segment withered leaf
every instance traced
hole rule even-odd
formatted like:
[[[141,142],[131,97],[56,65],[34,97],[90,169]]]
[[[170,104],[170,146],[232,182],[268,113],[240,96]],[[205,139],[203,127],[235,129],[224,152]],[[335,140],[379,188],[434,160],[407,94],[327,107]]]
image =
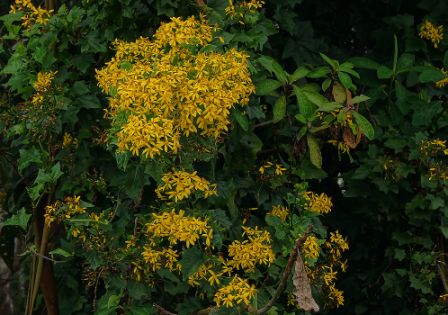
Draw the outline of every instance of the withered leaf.
[[[344,143],[352,149],[355,149],[359,143],[360,139],[355,139],[355,138],[350,128],[346,127],[344,127],[342,131],[342,134]]]
[[[315,301],[312,295],[310,283],[306,273],[305,267],[300,252],[298,252],[296,260],[294,265],[293,282],[294,288],[292,292],[296,299],[300,308],[306,311],[311,311],[318,312],[320,309],[318,305]]]

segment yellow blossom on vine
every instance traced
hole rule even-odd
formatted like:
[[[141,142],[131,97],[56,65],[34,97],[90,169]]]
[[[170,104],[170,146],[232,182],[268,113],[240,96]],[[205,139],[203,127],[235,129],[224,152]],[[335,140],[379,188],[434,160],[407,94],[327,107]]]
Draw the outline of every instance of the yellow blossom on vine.
[[[313,235],[311,235],[306,238],[303,245],[303,252],[305,257],[311,259],[317,259],[319,256],[319,252],[320,248],[317,239],[318,238]]]
[[[10,5],[10,13],[23,12],[22,20],[22,24],[26,29],[30,29],[33,24],[40,24],[44,25],[48,23],[49,19],[53,12],[53,10],[47,10],[39,6],[37,7],[33,4],[31,0],[15,0],[14,4]]]
[[[284,222],[289,214],[289,208],[281,205],[275,205],[274,207],[273,205],[271,212],[268,213],[268,215],[270,215],[278,217]]]
[[[331,210],[333,205],[331,199],[332,198],[328,196],[324,193],[321,193],[320,195],[313,192],[308,191],[303,194],[303,196],[306,202],[305,201],[305,206],[307,210],[318,213],[323,214],[329,213]]]
[[[242,269],[251,272],[255,270],[256,264],[263,264],[270,265],[275,259],[275,255],[270,244],[271,240],[270,234],[268,231],[258,230],[258,228],[243,227],[244,232],[243,235],[246,235],[247,239],[241,242],[237,240],[233,241],[228,247],[228,253],[230,258],[227,262],[228,265],[236,269]]]
[[[193,134],[218,139],[221,134],[228,131],[230,110],[237,104],[248,105],[250,95],[255,91],[248,68],[248,55],[235,49],[230,49],[224,52],[206,51],[200,50],[212,41],[215,28],[209,25],[205,18],[190,17],[186,19],[172,18],[170,22],[162,24],[154,35],[152,40],[142,37],[130,43],[117,40],[113,43],[117,53],[102,70],[97,70],[98,84],[104,92],[110,95],[107,114],[118,131],[118,151],[129,151],[134,155],[142,154],[148,158],[154,158],[163,152],[176,154],[184,137],[188,137]]]
[[[175,210],[170,211],[172,212],[164,212],[160,214],[153,213],[151,222],[146,225],[146,231],[149,237],[156,237],[167,238],[172,246],[180,242],[185,243],[187,248],[196,244],[200,237],[204,239],[206,247],[212,247],[213,231],[208,224],[207,219],[202,219],[194,217],[185,216],[185,211],[181,210],[177,214]]]
[[[257,290],[254,285],[250,285],[247,279],[243,279],[237,276],[235,276],[228,285],[222,287],[215,293],[214,300],[217,306],[219,307],[223,306],[228,307],[232,307],[241,304],[249,305],[250,301],[255,295]]]
[[[438,48],[439,43],[443,40],[444,34],[444,29],[443,25],[437,26],[427,20],[425,20],[422,25],[421,25],[419,30],[419,34],[418,34],[420,38],[425,39],[431,41],[434,47],[434,48]]]
[[[164,183],[163,185],[158,187],[155,191],[157,195],[160,199],[164,199],[166,195],[170,199],[175,200],[176,202],[187,198],[196,191],[203,191],[205,198],[217,194],[216,188],[216,184],[210,184],[207,180],[203,178],[198,176],[196,171],[192,172],[180,171],[173,171],[175,172],[170,172],[163,175],[162,180]]]

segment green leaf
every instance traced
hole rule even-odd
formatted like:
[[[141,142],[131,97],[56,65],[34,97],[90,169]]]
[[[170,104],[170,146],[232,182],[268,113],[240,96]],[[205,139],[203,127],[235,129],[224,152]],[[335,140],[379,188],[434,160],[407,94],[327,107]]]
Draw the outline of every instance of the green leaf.
[[[65,250],[61,248],[57,248],[49,252],[49,254],[54,255],[58,255],[66,258],[71,257],[75,254],[71,253],[70,253]]]
[[[307,142],[310,156],[310,160],[312,164],[318,168],[322,168],[322,156],[320,148],[318,143],[315,137],[309,134],[307,136]]]
[[[348,103],[350,105],[357,104],[363,102],[364,102],[370,99],[371,98],[365,95],[360,95],[358,96],[357,96],[351,99]]]
[[[317,111],[324,112],[331,112],[335,110],[343,107],[344,106],[339,103],[335,102],[331,102],[324,104],[318,107]]]
[[[383,65],[381,65],[377,70],[377,75],[378,79],[388,79],[393,76],[393,71],[389,68]]]
[[[256,94],[261,96],[266,95],[273,95],[273,92],[277,89],[283,85],[280,81],[270,79],[266,79],[256,84]]]
[[[320,94],[316,92],[308,90],[303,90],[304,95],[306,96],[309,101],[318,107],[323,106],[329,102],[327,98]]]
[[[331,79],[327,79],[323,81],[322,85],[322,89],[324,92],[328,90],[328,89],[331,85],[332,81]]]
[[[289,83],[293,83],[305,77],[309,74],[310,70],[310,69],[305,66],[299,66],[295,71],[294,73],[288,76],[288,81]]]
[[[286,113],[286,98],[287,97],[283,96],[279,98],[278,98],[275,103],[274,105],[273,112],[273,122],[276,123],[283,119],[285,117]]]
[[[19,227],[26,232],[28,223],[31,216],[31,214],[26,213],[26,209],[22,207],[18,212],[17,214],[13,214],[10,218],[6,219],[3,223],[0,223],[0,227],[2,228],[5,226],[17,226]]]
[[[300,113],[307,118],[309,118],[313,115],[315,110],[315,106],[310,102],[308,98],[305,94],[303,90],[295,85],[294,84],[293,89],[297,99],[297,103],[299,108]]]
[[[232,113],[232,115],[238,123],[241,128],[245,131],[248,131],[249,127],[249,122],[246,115],[244,115],[238,111],[236,110],[235,109]]]
[[[29,146],[28,148],[22,149],[19,150],[18,171],[21,172],[27,167],[32,164],[35,163],[39,165],[42,163],[42,158],[43,152],[33,146]]]
[[[58,161],[49,171],[47,170],[39,169],[38,174],[34,182],[32,187],[27,188],[28,193],[32,200],[34,201],[38,198],[45,188],[46,184],[55,184],[59,178],[64,174],[60,168],[60,164]]]
[[[431,69],[423,71],[419,76],[419,81],[422,83],[436,82],[440,80],[444,79],[445,75],[439,70],[435,68],[433,69]]]
[[[363,134],[365,134],[368,139],[371,140],[374,138],[374,129],[370,122],[363,116],[357,112],[356,111],[352,111],[352,113],[355,119],[358,126]]]
[[[377,70],[380,66],[379,64],[371,59],[364,57],[353,57],[355,58],[350,58],[348,61],[353,64],[355,65],[355,67],[364,69]]]
[[[400,70],[413,66],[415,62],[415,55],[407,53],[403,53],[398,60],[398,70]]]
[[[205,260],[204,259],[202,252],[197,246],[194,246],[183,251],[182,257],[180,261],[179,261],[182,267],[182,271],[183,279],[185,280],[195,272],[198,270],[199,266],[201,266]]]
[[[351,77],[347,74],[343,72],[338,72],[338,77],[340,81],[345,88],[350,89],[354,86],[353,85]]]
[[[101,108],[101,104],[98,98],[94,95],[82,95],[78,97],[77,100],[79,103],[80,107],[85,108],[89,108],[87,109],[94,108]]]
[[[307,75],[308,78],[312,78],[312,79],[325,77],[326,76],[331,72],[330,68],[327,66],[321,66],[323,67],[318,67],[309,72]]]
[[[339,62],[336,60],[330,58],[324,54],[322,53],[320,53],[321,58],[330,65],[333,69],[334,70],[336,70],[338,67],[339,66]]]
[[[275,75],[277,79],[283,83],[283,84],[287,82],[287,77],[286,73],[281,66],[276,60],[271,57],[265,56],[261,56],[257,61],[267,70]]]

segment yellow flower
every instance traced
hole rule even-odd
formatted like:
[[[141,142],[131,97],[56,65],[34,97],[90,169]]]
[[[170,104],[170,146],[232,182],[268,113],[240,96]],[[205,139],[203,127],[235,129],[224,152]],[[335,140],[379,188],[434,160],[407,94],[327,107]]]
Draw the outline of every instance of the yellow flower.
[[[205,241],[205,246],[211,248],[212,246],[211,241],[213,237],[213,233],[208,224],[207,219],[202,220],[198,218],[185,216],[185,212],[181,209],[177,214],[174,209],[170,212],[165,212],[158,214],[153,213],[151,222],[146,225],[147,234],[151,237],[158,237],[167,238],[172,246],[180,242],[185,243],[187,248],[196,244],[197,241],[202,237]]]
[[[240,1],[235,5],[233,0],[229,0],[228,5],[225,10],[226,15],[233,19],[241,20],[244,16],[246,14],[252,14],[256,12],[257,12],[257,10],[261,9],[265,3],[265,1],[259,0]]]
[[[34,6],[31,0],[15,0],[14,4],[10,6],[10,13],[24,12],[24,14],[21,19],[22,19],[22,24],[26,29],[30,29],[33,24],[40,24],[44,25],[48,23],[49,19],[53,12],[53,10],[47,10],[39,6],[38,7]]]
[[[134,42],[128,43],[116,40],[114,44],[116,53],[103,69],[96,71],[98,83],[102,90],[110,95],[107,114],[118,131],[118,141],[117,146],[119,151],[129,151],[134,155],[142,154],[148,158],[154,158],[163,152],[177,154],[183,138],[195,134],[205,137],[213,137],[216,141],[221,134],[228,131],[230,110],[237,104],[248,105],[250,95],[255,91],[248,68],[248,55],[235,49],[231,49],[225,52],[201,51],[201,48],[209,44],[213,39],[214,28],[203,18],[190,17],[184,20],[180,18],[171,18],[170,22],[162,24],[151,39],[141,37]],[[123,115],[128,119],[123,125]]]
[[[320,195],[313,192],[308,191],[303,194],[303,196],[306,202],[305,204],[305,208],[310,211],[315,212],[322,214],[325,214],[330,212],[332,208],[333,204],[332,205],[331,197],[327,196],[325,193],[321,193]]]
[[[249,227],[243,227],[243,236],[246,234],[247,240],[242,241],[234,240],[228,247],[228,253],[231,258],[227,261],[227,265],[237,269],[242,269],[246,271],[251,272],[255,270],[256,264],[263,264],[270,265],[275,259],[275,255],[270,244],[271,242],[271,238],[269,232],[251,228]]]
[[[338,308],[344,305],[344,300],[343,291],[336,288],[334,287],[336,286],[333,285],[329,286],[329,296],[328,294],[329,299],[333,301],[334,305]]]
[[[289,214],[289,208],[286,207],[281,205],[275,205],[274,207],[273,205],[271,212],[268,213],[268,215],[270,215],[278,217],[284,222],[285,222],[287,217]]]
[[[184,171],[173,171],[175,172],[170,172],[163,175],[162,180],[164,183],[163,185],[158,187],[155,191],[157,195],[160,199],[164,199],[166,195],[170,199],[174,199],[176,202],[187,198],[196,191],[203,191],[205,198],[217,194],[216,188],[216,184],[210,184],[207,180],[203,178],[198,176],[196,171],[192,172],[192,173]]]
[[[426,19],[420,27],[419,34],[418,34],[420,38],[425,39],[431,41],[434,47],[434,48],[438,48],[439,43],[443,40],[444,34],[443,25],[437,26],[436,26]]]
[[[232,307],[241,304],[249,305],[250,301],[256,294],[256,289],[254,285],[250,285],[246,279],[243,279],[235,275],[228,285],[222,287],[215,293],[214,300],[217,306],[219,307],[223,306],[228,307]]]
[[[312,235],[306,238],[303,247],[303,251],[306,258],[313,259],[317,259],[319,256],[319,252],[320,248],[318,243],[317,241],[317,237],[316,237]]]
[[[445,77],[442,79],[436,82],[436,86],[437,88],[441,88],[445,87],[448,83],[448,70],[441,68],[440,70],[444,75]]]
[[[57,71],[52,71],[48,72],[39,72],[37,75],[36,81],[32,84],[36,92],[33,95],[31,100],[32,104],[36,106],[42,104],[44,100],[45,94],[49,92],[54,78],[57,73]]]

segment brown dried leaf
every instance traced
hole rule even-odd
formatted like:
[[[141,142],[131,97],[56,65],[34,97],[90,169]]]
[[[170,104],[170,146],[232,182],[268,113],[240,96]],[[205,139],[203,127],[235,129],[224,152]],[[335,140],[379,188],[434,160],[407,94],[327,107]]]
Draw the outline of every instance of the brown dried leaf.
[[[359,142],[357,138],[356,140],[350,128],[346,127],[344,127],[342,131],[342,134],[344,143],[352,149],[355,149],[357,146]]]
[[[294,288],[292,292],[296,299],[300,308],[306,311],[311,311],[318,312],[320,309],[318,305],[315,301],[312,295],[310,283],[306,273],[305,267],[301,255],[298,251],[296,260],[294,265],[293,282]]]

